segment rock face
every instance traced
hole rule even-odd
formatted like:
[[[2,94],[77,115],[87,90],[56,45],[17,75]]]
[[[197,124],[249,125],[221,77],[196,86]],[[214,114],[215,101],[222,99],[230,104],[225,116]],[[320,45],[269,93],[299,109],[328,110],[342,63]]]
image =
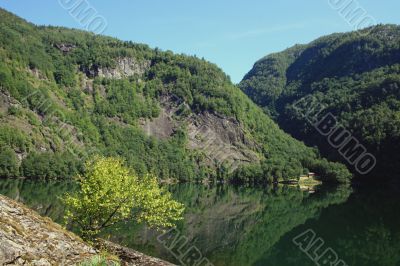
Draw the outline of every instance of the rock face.
[[[35,266],[70,265],[76,265],[91,258],[97,254],[98,250],[85,243],[78,237],[72,233],[65,230],[59,225],[53,222],[48,218],[42,217],[35,212],[16,202],[4,196],[0,195],[0,265],[31,265]],[[106,249],[118,256],[121,261],[121,265],[128,266],[134,266],[138,265],[149,266],[172,266],[173,264],[146,255],[110,242],[100,240],[101,249]]]
[[[54,46],[56,47],[65,54],[67,54],[73,50],[73,49],[77,47],[76,46],[72,44],[64,43],[60,43],[62,44],[55,44]]]
[[[210,160],[225,164],[230,172],[234,171],[241,165],[249,163],[255,163],[259,161],[259,159],[256,153],[249,148],[254,147],[256,144],[247,138],[243,129],[238,122],[234,119],[223,117],[213,113],[206,112],[195,116],[194,120],[189,120],[188,126],[189,144],[189,148],[202,151]]]
[[[108,78],[120,79],[135,75],[137,75],[142,76],[145,72],[150,66],[151,61],[144,61],[140,62],[132,58],[126,57],[124,58],[118,58],[116,61],[116,67],[114,68],[98,68],[98,72],[97,74],[99,77]]]
[[[233,171],[243,164],[259,162],[259,156],[251,149],[256,147],[255,142],[248,138],[245,131],[237,120],[206,111],[199,114],[192,114],[183,118],[177,119],[177,114],[183,112],[184,109],[190,109],[182,102],[177,102],[170,96],[164,96],[161,101],[161,111],[159,117],[152,119],[142,120],[140,124],[147,135],[161,139],[165,139],[171,136],[179,127],[184,126],[188,128],[188,148],[202,152],[207,158],[208,164],[223,163],[228,167],[229,171]]]
[[[96,250],[82,241],[82,240],[73,234],[67,231],[47,218],[43,218],[33,211],[12,200],[0,195],[0,265],[73,265],[89,258],[96,254]]]
[[[166,139],[172,135],[177,126],[171,115],[174,111],[168,108],[161,108],[160,115],[156,118],[150,119],[142,119],[140,122],[142,128],[147,135],[155,137],[159,139]]]

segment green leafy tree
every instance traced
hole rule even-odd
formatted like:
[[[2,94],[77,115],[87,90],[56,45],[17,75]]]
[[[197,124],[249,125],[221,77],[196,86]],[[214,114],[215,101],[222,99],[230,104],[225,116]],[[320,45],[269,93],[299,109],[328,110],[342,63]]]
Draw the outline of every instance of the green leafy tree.
[[[15,153],[11,148],[7,147],[6,148],[2,147],[1,146],[0,157],[0,177],[10,178],[11,177],[15,177],[19,176],[19,170],[17,157]]]
[[[66,206],[66,222],[78,225],[82,237],[86,239],[90,240],[97,236],[102,230],[123,221],[132,220],[138,222],[146,222],[149,226],[157,228],[173,226],[175,222],[181,220],[184,209],[183,205],[173,200],[170,193],[159,187],[156,177],[151,175],[147,175],[140,177],[124,166],[124,160],[117,158],[109,158],[99,157],[92,161],[86,163],[86,170],[83,176],[78,176],[79,189],[73,194],[66,194],[63,199]]]

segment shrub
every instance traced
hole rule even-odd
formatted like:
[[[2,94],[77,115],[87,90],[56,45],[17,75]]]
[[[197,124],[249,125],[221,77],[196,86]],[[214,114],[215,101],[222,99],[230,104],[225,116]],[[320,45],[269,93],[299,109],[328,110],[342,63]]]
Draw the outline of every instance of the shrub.
[[[0,177],[9,178],[14,177],[18,177],[19,175],[19,171],[18,160],[15,151],[8,147],[1,147],[0,154]]]

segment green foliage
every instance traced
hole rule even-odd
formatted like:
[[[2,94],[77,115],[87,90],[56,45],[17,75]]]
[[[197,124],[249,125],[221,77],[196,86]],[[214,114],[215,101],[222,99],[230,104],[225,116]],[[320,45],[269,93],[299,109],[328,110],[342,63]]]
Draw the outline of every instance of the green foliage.
[[[182,214],[184,209],[183,205],[177,202],[172,199],[170,193],[159,187],[156,177],[149,175],[140,177],[123,165],[123,160],[115,158],[98,158],[93,161],[86,164],[86,168],[84,176],[78,176],[79,190],[75,193],[65,195],[64,202],[66,206],[66,221],[70,223],[77,224],[83,237],[89,240],[96,236],[104,229],[122,221],[132,220],[138,223],[142,222],[146,222],[149,226],[159,228],[173,226],[176,221],[182,219]]]
[[[123,156],[128,164],[141,175],[152,173],[162,179],[197,180],[208,178],[227,178],[214,164],[199,151],[188,149],[186,126],[194,114],[210,113],[234,121],[238,129],[245,132],[245,138],[254,144],[244,144],[254,151],[264,164],[253,167],[260,168],[268,176],[266,180],[293,178],[305,170],[301,162],[306,158],[318,160],[318,154],[282,131],[273,121],[230,81],[229,77],[215,65],[194,56],[178,55],[168,51],[152,50],[148,46],[92,34],[87,32],[56,27],[37,27],[22,20],[5,11],[0,9],[1,36],[0,65],[0,86],[15,100],[21,103],[21,115],[14,109],[7,116],[18,117],[21,123],[16,123],[12,130],[22,127],[26,124],[32,133],[26,138],[31,145],[25,147],[29,155],[22,163],[22,173],[28,177],[48,179],[73,176],[77,167],[69,167],[73,160],[79,161],[83,158],[70,159],[67,166],[60,162],[67,150],[76,150],[108,156]],[[173,124],[177,121],[184,123],[174,128],[175,133],[167,139],[157,140],[146,135],[141,125],[144,121],[158,117],[166,100],[179,107],[173,118]],[[119,79],[107,79],[99,76],[100,70],[116,68],[120,58],[129,58],[140,71],[132,76]],[[12,141],[7,139],[6,144],[18,152]],[[52,150],[42,154],[41,147],[47,147]],[[3,139],[0,132],[0,144]],[[37,158],[38,164],[33,163]]]
[[[12,148],[20,152],[24,152],[28,150],[30,145],[28,137],[21,131],[11,127],[7,126],[0,126],[0,146],[2,147],[7,146]]]
[[[21,167],[21,171],[23,176],[28,178],[35,179],[62,179],[74,177],[78,172],[82,171],[82,163],[73,155],[68,152],[60,153],[44,152],[40,153],[34,152],[30,152],[27,157],[22,160]]]
[[[9,115],[20,116],[21,114],[21,112],[18,107],[14,106],[10,106],[8,109],[8,113]]]
[[[95,83],[94,89],[96,90],[94,95],[95,99],[95,107],[96,113],[110,117],[118,117],[126,123],[133,124],[136,119],[141,118],[150,118],[158,115],[159,111],[157,102],[148,97],[144,98],[139,94],[140,86],[137,82],[131,82],[127,80],[103,80],[100,85]],[[106,87],[106,93],[105,98],[102,98],[100,94],[100,87]]]
[[[273,114],[280,126],[296,138],[305,141],[307,145],[317,146],[325,156],[332,160],[345,162],[344,158],[331,147],[325,137],[321,136],[306,119],[302,114],[307,112],[308,105],[294,107],[293,104],[304,97],[309,97],[319,104],[325,107],[322,114],[331,113],[337,117],[338,121],[358,139],[377,160],[377,166],[370,176],[383,175],[393,175],[399,172],[397,165],[400,152],[399,140],[400,134],[400,96],[399,92],[400,80],[400,27],[393,25],[379,25],[368,29],[369,34],[360,34],[356,32],[329,35],[318,39],[307,45],[298,45],[279,53],[270,55],[257,62],[239,85],[242,90],[269,113]]]
[[[77,68],[72,64],[64,63],[66,64],[60,64],[56,65],[56,68],[54,72],[54,78],[57,83],[64,86],[71,87],[75,86],[76,82],[75,77],[75,73],[74,68]]]
[[[322,160],[305,160],[303,163],[306,167],[312,171],[318,173],[322,178],[323,176],[323,180],[330,182],[337,182],[344,183],[349,182],[350,179],[351,181],[351,175],[347,169],[343,164],[338,163],[330,162],[325,159],[320,159]]]
[[[19,175],[19,169],[18,160],[16,154],[12,149],[8,147],[4,147],[0,146],[0,177],[5,178],[9,178],[18,177]]]
[[[106,256],[96,255],[85,261],[77,265],[80,266],[118,266],[121,264],[118,262],[114,261],[110,261]]]

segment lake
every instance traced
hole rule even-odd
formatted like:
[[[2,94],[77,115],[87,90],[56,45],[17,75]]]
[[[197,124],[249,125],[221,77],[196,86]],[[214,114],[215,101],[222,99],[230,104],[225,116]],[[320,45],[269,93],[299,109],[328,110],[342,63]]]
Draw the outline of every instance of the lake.
[[[395,186],[385,186],[321,187],[313,193],[303,191],[296,187],[282,186],[260,187],[237,187],[226,185],[210,185],[181,184],[169,185],[168,189],[173,193],[175,199],[186,205],[185,220],[179,224],[175,230],[167,234],[163,234],[134,223],[124,223],[105,232],[103,236],[121,244],[170,261],[179,264],[179,254],[196,250],[202,256],[204,264],[207,260],[217,266],[222,265],[238,266],[255,265],[323,265],[325,257],[337,261],[338,265],[400,265],[400,189]],[[57,222],[62,222],[63,207],[58,198],[61,194],[74,189],[74,185],[64,182],[43,183],[20,180],[0,180],[0,193],[20,201]],[[172,240],[175,240],[180,248],[170,247]]]

